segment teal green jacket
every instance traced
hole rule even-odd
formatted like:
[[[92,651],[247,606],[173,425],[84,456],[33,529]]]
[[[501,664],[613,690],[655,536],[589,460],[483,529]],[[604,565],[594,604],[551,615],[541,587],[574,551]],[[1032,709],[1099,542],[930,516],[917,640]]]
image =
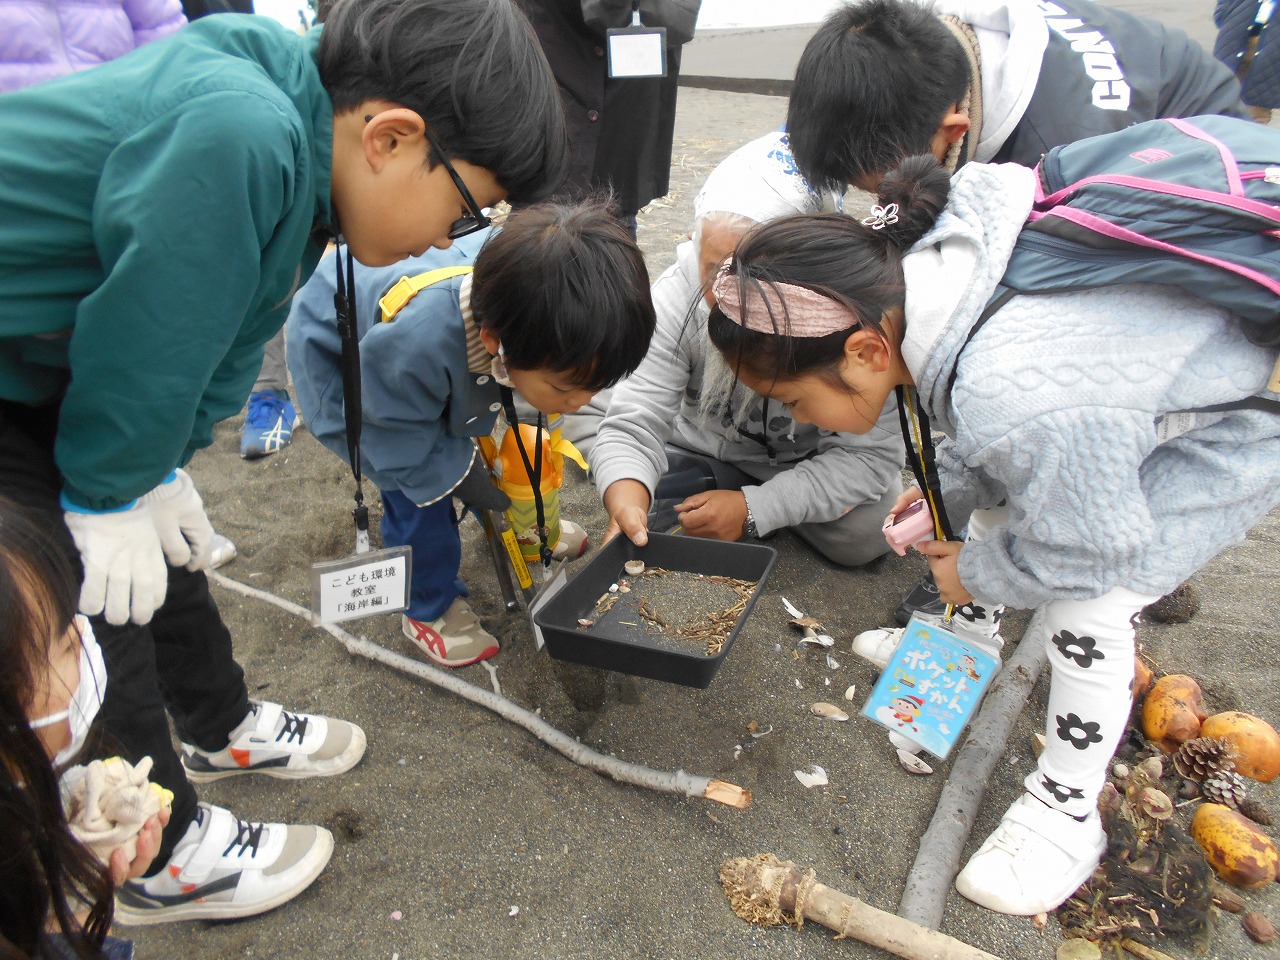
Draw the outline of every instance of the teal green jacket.
[[[211,442],[213,425],[240,410],[259,371],[263,344],[284,324],[292,294],[310,275],[324,247],[323,230],[329,223],[333,112],[316,67],[319,28],[301,38],[264,16],[204,18],[171,36],[92,70],[0,96],[0,397],[28,405],[62,402],[55,455],[69,501],[94,510],[120,507],[149,490]]]

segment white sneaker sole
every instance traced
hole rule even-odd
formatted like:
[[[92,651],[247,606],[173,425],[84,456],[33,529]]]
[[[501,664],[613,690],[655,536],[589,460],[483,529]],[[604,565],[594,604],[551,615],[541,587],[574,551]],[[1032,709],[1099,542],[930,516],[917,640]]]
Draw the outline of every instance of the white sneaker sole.
[[[346,751],[329,761],[333,767],[312,767],[300,768],[278,767],[232,768],[217,771],[195,770],[187,767],[184,757],[183,768],[189,781],[195,783],[206,783],[231,777],[255,774],[286,780],[297,780],[335,776],[347,772],[360,762],[367,748],[367,738],[362,728],[353,724],[352,740]]]
[[[131,907],[117,900],[114,918],[118,924],[130,926],[144,926],[191,920],[235,919],[257,915],[282,905],[299,895],[321,875],[331,859],[334,848],[334,840],[331,832],[323,828],[317,828],[317,842],[298,865],[306,867],[295,882],[255,901],[192,901],[170,907],[159,907],[142,909]]]

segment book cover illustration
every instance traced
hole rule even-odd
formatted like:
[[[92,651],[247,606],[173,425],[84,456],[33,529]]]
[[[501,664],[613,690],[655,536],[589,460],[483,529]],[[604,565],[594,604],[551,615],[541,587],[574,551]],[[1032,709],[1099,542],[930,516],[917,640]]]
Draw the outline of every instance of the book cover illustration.
[[[913,619],[904,631],[902,638],[862,710],[866,717],[911,740],[939,759],[945,759],[958,741],[1000,665],[999,659],[987,650],[941,627]]]

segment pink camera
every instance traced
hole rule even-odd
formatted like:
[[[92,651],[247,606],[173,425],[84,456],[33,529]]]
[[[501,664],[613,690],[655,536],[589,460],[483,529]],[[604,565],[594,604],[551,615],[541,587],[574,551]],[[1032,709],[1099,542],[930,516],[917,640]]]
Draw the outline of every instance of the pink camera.
[[[926,500],[922,499],[913,503],[895,515],[886,519],[883,528],[884,535],[888,543],[899,556],[904,556],[911,545],[918,542],[935,539],[933,518]]]

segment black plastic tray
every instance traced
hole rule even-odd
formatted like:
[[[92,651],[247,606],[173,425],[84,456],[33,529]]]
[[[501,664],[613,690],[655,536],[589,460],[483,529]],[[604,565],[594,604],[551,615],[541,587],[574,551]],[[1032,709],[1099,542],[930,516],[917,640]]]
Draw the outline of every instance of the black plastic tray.
[[[621,534],[602,547],[555,596],[540,608],[533,619],[542,632],[549,654],[556,659],[702,689],[710,684],[751,611],[778,557],[774,548],[762,545],[651,533],[646,547],[637,547]],[[610,585],[625,577],[624,562],[634,559],[643,560],[646,565],[680,571],[725,576],[756,582],[755,589],[719,653],[709,656],[695,650],[686,652],[661,645],[642,630],[610,623],[583,628],[577,621],[588,617]]]

